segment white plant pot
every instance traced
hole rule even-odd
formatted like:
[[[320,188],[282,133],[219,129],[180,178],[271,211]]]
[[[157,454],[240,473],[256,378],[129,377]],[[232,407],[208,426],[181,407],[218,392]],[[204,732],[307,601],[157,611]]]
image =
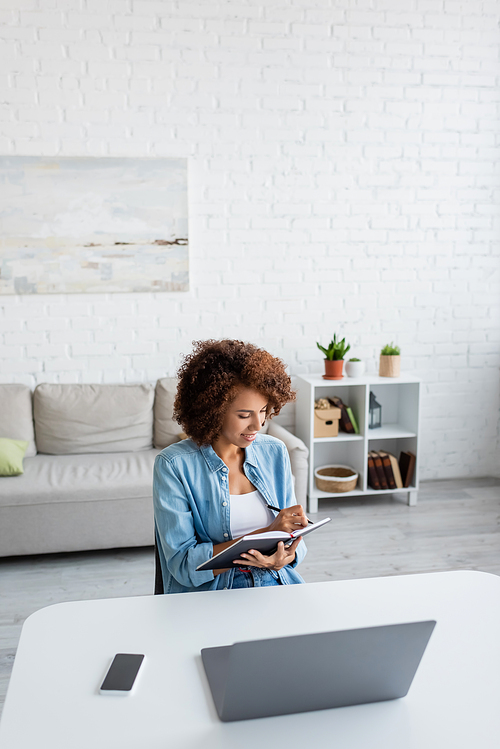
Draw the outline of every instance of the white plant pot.
[[[365,361],[352,362],[354,361],[345,361],[345,371],[348,377],[355,378],[362,377],[365,371]]]

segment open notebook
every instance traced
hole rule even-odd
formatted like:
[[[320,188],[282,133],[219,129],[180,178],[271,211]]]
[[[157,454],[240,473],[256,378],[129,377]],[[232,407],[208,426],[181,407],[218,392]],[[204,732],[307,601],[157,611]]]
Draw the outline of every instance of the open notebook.
[[[240,558],[241,553],[245,553],[252,548],[264,554],[274,553],[277,547],[278,542],[283,541],[289,543],[299,536],[304,536],[316,530],[329,522],[332,518],[327,518],[318,522],[297,530],[291,533],[287,533],[280,531],[266,532],[250,535],[246,535],[227,548],[198,566],[197,570],[204,570],[221,569],[232,567],[234,560]]]

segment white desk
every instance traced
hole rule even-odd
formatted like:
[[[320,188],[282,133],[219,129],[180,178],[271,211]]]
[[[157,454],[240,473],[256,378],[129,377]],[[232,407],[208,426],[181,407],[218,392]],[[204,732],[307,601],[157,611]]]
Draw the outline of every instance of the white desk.
[[[343,749],[472,749],[498,749],[500,742],[500,577],[477,572],[454,572],[279,587],[68,603],[44,608],[30,617],[24,625],[0,726],[1,749],[116,749],[195,749],[265,749],[286,744]],[[228,644],[239,640],[435,618],[437,625],[407,698],[403,700],[226,724],[217,719],[199,655],[202,647]],[[136,693],[128,697],[102,697],[97,690],[112,655],[119,652],[144,652],[147,658]]]

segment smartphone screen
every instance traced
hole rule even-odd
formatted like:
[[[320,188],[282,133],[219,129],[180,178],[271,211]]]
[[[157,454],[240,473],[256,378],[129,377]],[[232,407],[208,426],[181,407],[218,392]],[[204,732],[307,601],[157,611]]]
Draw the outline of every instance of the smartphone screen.
[[[100,688],[100,692],[107,694],[111,693],[126,694],[131,691],[137,675],[145,656],[142,654],[132,654],[120,653],[115,656]]]

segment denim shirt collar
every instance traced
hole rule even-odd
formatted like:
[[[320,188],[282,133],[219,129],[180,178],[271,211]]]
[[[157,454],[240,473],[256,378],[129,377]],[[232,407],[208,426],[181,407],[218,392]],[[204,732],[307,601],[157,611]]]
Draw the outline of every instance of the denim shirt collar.
[[[220,470],[225,467],[225,464],[222,460],[216,453],[213,449],[211,445],[203,445],[199,448],[207,464],[210,471],[215,472]]]

